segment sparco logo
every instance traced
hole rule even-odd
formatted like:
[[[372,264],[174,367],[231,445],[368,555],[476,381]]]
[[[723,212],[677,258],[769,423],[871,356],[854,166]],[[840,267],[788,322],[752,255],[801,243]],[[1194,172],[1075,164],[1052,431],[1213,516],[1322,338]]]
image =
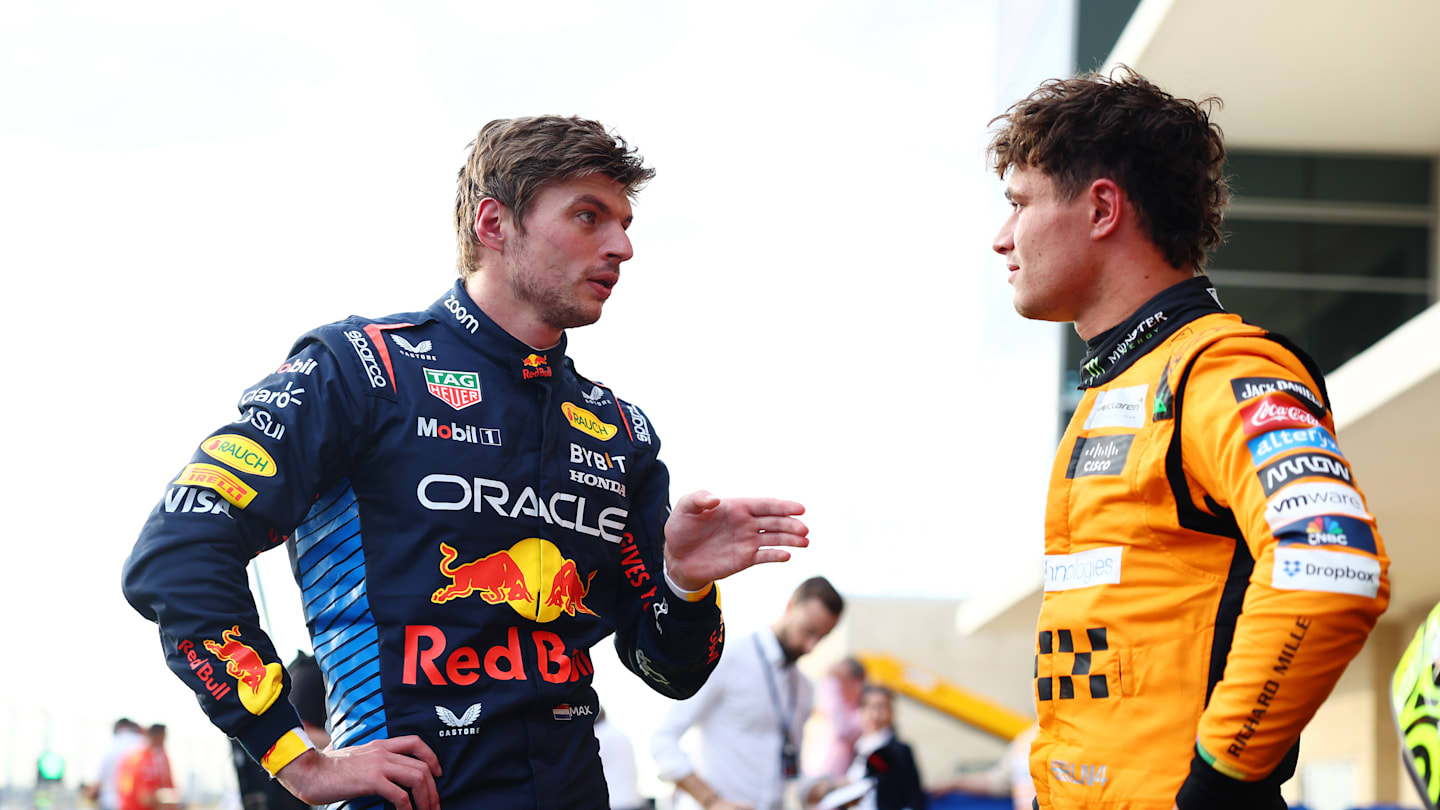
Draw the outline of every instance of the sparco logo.
[[[633,430],[637,441],[648,444],[651,443],[651,433],[648,425],[648,421],[641,411],[633,405],[625,403],[626,408],[630,415]]]
[[[445,308],[452,313],[458,322],[473,334],[477,332],[479,328],[479,323],[476,317],[470,314],[466,308],[459,303],[452,292],[444,303]]]
[[[1327,478],[1349,484],[1352,478],[1351,472],[1344,462],[1331,456],[1314,453],[1305,453],[1287,457],[1261,468],[1257,473],[1261,481],[1264,492],[1267,497],[1293,481],[1304,478],[1313,477]]]
[[[367,339],[362,332],[352,330],[345,333],[346,338],[350,341],[365,368],[369,381],[373,388],[388,388],[388,382],[377,361]]]

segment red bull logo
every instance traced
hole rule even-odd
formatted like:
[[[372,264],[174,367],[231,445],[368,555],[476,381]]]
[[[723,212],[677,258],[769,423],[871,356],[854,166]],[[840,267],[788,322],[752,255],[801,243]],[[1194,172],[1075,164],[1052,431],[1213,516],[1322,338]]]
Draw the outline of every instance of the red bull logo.
[[[487,648],[465,645],[450,647],[451,641],[441,628],[431,625],[407,625],[405,635],[401,681],[408,686],[426,683],[433,686],[471,686],[484,677],[497,681],[529,680],[533,675],[548,683],[572,683],[594,676],[593,665],[584,649],[576,647],[568,650],[565,642],[558,634],[544,630],[531,630],[529,636],[534,649],[534,669],[527,671],[519,627],[511,627],[506,630],[504,642]]]
[[[455,549],[443,542],[440,546],[442,553],[440,572],[452,581],[451,585],[437,589],[431,598],[432,603],[440,604],[476,593],[490,605],[510,601],[531,602],[533,598],[526,584],[525,575],[508,551],[502,550],[457,567],[450,566],[459,557]]]
[[[562,615],[575,616],[579,613],[599,617],[585,602],[596,572],[583,577],[575,561],[564,557],[554,544],[542,538],[526,538],[510,547],[460,565],[453,565],[459,556],[457,550],[445,543],[440,544],[442,559],[439,566],[440,573],[450,580],[450,584],[437,589],[431,597],[433,603],[439,604],[477,594],[488,604],[509,604],[519,615],[542,623],[552,621]]]
[[[577,611],[594,616],[599,616],[582,603],[596,572],[592,570],[588,577],[582,582],[575,563],[567,559],[552,580],[548,596],[544,604],[545,607],[556,607],[573,617]]]
[[[238,681],[237,694],[245,708],[252,714],[259,715],[268,709],[279,696],[283,686],[282,667],[278,662],[266,664],[254,649],[240,640],[240,632],[238,624],[222,633],[223,643],[210,640],[202,641],[204,648],[225,663],[227,674]]]
[[[547,355],[540,355],[532,353],[522,359],[521,378],[527,380],[542,377],[553,377],[553,370],[548,364]]]

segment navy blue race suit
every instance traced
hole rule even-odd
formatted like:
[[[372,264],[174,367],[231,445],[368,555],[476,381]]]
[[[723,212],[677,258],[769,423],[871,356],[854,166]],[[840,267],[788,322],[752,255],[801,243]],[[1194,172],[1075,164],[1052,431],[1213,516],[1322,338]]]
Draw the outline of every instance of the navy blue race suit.
[[[304,334],[283,365],[241,396],[239,417],[204,440],[150,515],[123,574],[126,597],[145,617],[157,621],[170,668],[194,691],[211,720],[274,772],[305,750],[279,658],[260,628],[245,569],[250,557],[282,543],[288,548],[317,658],[325,674],[330,727],[337,747],[411,734],[424,738],[444,768],[437,784],[442,806],[510,808],[605,807],[606,790],[592,728],[597,704],[588,649],[613,631],[624,664],[660,693],[679,700],[695,693],[713,670],[724,643],[717,591],[690,600],[668,588],[662,569],[669,480],[655,432],[643,411],[576,373],[562,343],[544,352],[528,347],[491,322],[458,284],[427,310],[373,320],[354,317]],[[355,808],[381,805],[371,796],[346,803]]]

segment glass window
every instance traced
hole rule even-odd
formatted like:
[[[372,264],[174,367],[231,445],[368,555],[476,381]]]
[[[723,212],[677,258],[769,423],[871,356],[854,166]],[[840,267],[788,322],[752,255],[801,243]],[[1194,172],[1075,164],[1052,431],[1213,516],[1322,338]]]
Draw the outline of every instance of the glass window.
[[[1214,254],[1207,267],[1214,269],[1423,279],[1428,276],[1430,228],[1422,226],[1409,226],[1237,220],[1226,222],[1230,237]]]
[[[1329,374],[1429,306],[1429,296],[1422,294],[1398,294],[1257,288],[1229,288],[1219,285],[1220,299],[1228,311],[1238,314],[1248,321],[1285,336],[1305,350],[1319,365],[1323,373]]]
[[[1230,176],[1234,193],[1242,197],[1427,206],[1433,202],[1433,164],[1430,158],[1352,156],[1316,156],[1240,151],[1227,154],[1226,174]]]

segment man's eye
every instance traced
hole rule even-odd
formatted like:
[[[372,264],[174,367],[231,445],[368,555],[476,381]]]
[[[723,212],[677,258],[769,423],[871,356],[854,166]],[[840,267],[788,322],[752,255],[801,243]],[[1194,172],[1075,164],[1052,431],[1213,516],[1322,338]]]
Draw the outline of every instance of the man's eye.
[[[594,224],[596,220],[596,216],[594,212],[590,211],[585,211],[578,214],[578,217],[587,224]]]

